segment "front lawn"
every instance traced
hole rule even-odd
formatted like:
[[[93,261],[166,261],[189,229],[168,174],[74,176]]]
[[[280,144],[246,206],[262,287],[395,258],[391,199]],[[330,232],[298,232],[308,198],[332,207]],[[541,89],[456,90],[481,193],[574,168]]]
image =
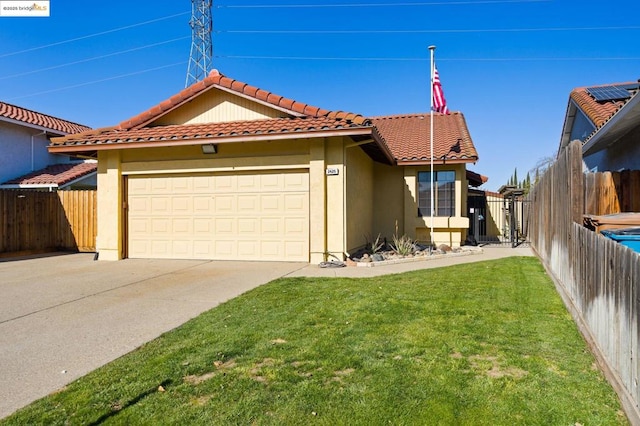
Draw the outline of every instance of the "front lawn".
[[[616,396],[595,365],[595,361],[537,259],[516,257],[367,279],[290,278],[277,280],[225,303],[9,417],[1,424],[272,424],[373,425],[382,424],[503,425],[524,424],[557,425],[627,424]]]

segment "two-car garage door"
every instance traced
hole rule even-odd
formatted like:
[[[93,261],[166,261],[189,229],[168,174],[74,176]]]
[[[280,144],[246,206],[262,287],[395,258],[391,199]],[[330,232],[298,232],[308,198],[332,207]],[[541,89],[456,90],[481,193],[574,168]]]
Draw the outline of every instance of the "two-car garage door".
[[[159,258],[239,260],[309,261],[309,180],[307,171],[276,171],[224,174],[129,176],[127,188],[128,209],[127,232],[127,255],[132,258]]]

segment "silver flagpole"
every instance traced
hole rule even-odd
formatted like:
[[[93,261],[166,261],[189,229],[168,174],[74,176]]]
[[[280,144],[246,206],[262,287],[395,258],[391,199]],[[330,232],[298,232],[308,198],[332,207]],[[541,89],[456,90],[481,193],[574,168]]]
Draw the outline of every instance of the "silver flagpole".
[[[434,117],[433,110],[434,104],[433,100],[434,90],[434,53],[436,46],[433,45],[429,46],[430,54],[430,208],[430,247],[435,246],[434,235],[434,166],[433,162],[434,152]]]

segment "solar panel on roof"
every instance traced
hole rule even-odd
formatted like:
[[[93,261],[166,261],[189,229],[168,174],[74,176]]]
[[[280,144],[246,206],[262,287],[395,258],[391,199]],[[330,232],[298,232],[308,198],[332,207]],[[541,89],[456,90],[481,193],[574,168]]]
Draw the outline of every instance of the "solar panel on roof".
[[[601,87],[594,87],[586,89],[588,93],[592,95],[596,101],[600,101],[621,100],[626,99],[631,97],[629,92],[623,88],[616,86],[603,86]]]
[[[627,90],[635,90],[639,89],[640,83],[636,82],[637,83],[619,84],[614,86],[616,87]]]

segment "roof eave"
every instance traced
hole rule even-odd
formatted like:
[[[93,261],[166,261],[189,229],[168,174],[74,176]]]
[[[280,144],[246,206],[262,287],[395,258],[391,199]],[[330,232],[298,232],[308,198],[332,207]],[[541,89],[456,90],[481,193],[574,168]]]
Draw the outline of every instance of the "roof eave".
[[[592,154],[603,149],[625,135],[635,127],[640,125],[640,120],[634,120],[635,117],[640,117],[640,97],[637,93],[624,105],[601,127],[594,132],[589,138],[584,141],[582,149],[584,155]]]
[[[178,140],[173,139],[163,140],[131,141],[78,144],[50,145],[48,148],[49,152],[63,154],[72,152],[77,153],[92,151],[144,148],[166,147],[179,146],[192,146],[210,143],[223,144],[227,143],[252,142],[298,139],[318,138],[322,137],[345,136],[370,135],[372,131],[372,127],[350,127],[350,128],[326,130],[321,130],[298,132],[290,132],[275,134],[271,133],[261,134],[228,136],[226,137],[211,137],[195,138],[191,137]]]
[[[55,183],[51,183],[47,184],[1,184],[0,189],[48,189],[52,190],[59,187],[59,185]]]
[[[175,110],[192,101],[199,96],[217,86],[212,84],[203,89],[184,98],[170,107],[159,112],[138,123],[134,123],[134,126],[129,127],[125,124],[131,121],[131,119],[126,120],[117,125],[122,128],[137,129],[143,128],[165,116]],[[161,103],[144,112],[148,113],[156,108],[160,108],[163,103]]]
[[[96,170],[78,177],[68,182],[62,184],[58,184],[60,189],[63,189],[70,186],[89,178],[93,177],[93,176],[97,175],[97,170]]]
[[[568,145],[570,141],[570,137],[573,125],[577,111],[578,107],[574,100],[570,97],[568,103],[562,130],[561,139],[558,154]]]
[[[372,130],[371,134],[374,141],[376,143],[383,153],[388,162],[389,165],[393,165],[397,164],[396,160],[392,153],[376,129],[374,132],[375,126]]]
[[[57,135],[64,136],[70,134],[59,130],[47,127],[29,123],[21,120],[18,120],[6,117],[0,117],[0,121],[2,121],[21,126]]]
[[[476,156],[471,158],[445,159],[434,159],[433,162],[434,165],[459,164],[477,163],[478,159]],[[397,165],[404,166],[421,166],[430,165],[432,162],[428,159],[410,160],[402,159],[397,161]]]

